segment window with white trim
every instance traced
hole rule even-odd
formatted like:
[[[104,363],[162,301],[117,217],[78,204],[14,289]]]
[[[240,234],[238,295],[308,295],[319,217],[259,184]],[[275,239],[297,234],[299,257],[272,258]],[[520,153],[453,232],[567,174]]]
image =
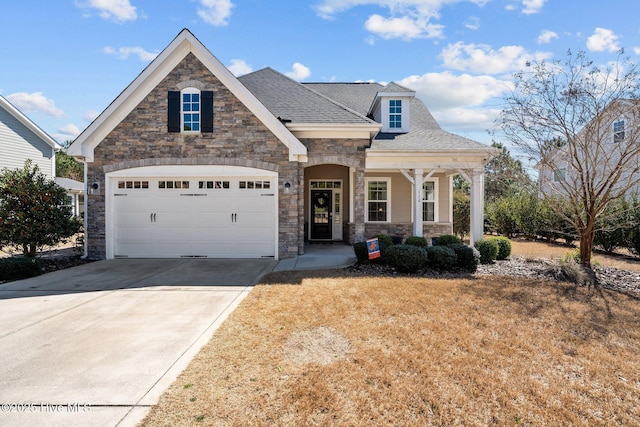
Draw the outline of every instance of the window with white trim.
[[[423,200],[423,216],[422,220],[426,222],[435,222],[437,219],[436,211],[437,207],[437,181],[433,180],[423,182],[423,192],[422,196]]]
[[[613,123],[614,137],[614,143],[618,143],[623,141],[625,138],[625,121],[623,120],[618,120]]]
[[[182,130],[185,132],[200,132],[201,101],[200,96],[200,91],[195,88],[186,88],[181,93],[181,112]]]
[[[396,99],[390,99],[389,102],[389,128],[394,129],[402,129],[402,100]]]
[[[366,203],[367,211],[366,218],[367,222],[390,222],[390,178],[368,178],[366,181]]]

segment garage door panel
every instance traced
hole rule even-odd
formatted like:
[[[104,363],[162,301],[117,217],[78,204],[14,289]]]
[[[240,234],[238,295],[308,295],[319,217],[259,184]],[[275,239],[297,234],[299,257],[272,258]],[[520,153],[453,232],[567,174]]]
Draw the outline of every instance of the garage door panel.
[[[178,178],[149,179],[149,189],[127,189],[127,196],[116,196],[122,189],[115,190],[112,199],[114,203],[114,254],[133,257],[167,257],[202,256],[224,258],[249,258],[275,255],[276,213],[274,183],[261,178],[228,177]],[[171,181],[174,188],[168,188]],[[175,188],[179,181],[181,188]]]

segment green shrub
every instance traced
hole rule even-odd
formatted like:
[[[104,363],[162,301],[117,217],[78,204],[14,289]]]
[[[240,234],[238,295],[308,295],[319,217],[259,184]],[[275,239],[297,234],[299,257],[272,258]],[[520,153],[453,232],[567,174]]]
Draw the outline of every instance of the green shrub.
[[[489,239],[495,241],[498,245],[498,249],[497,260],[505,260],[510,256],[512,248],[511,241],[507,237],[501,236],[496,236]]]
[[[11,258],[4,258],[0,259],[0,282],[7,281],[20,280],[40,275],[41,273],[40,265],[37,259],[26,257],[13,257]]]
[[[427,241],[424,237],[416,236],[410,236],[405,240],[405,244],[421,247],[423,248],[427,246]]]
[[[388,248],[386,252],[386,261],[393,267],[400,272],[409,273],[417,273],[424,265],[427,258],[426,251],[420,247],[404,244],[400,244]]]
[[[463,244],[451,244],[446,247],[451,249],[455,252],[457,261],[456,266],[461,269],[473,273],[477,271],[477,267],[479,263],[480,259],[480,255],[477,249],[473,247],[467,246]]]
[[[480,255],[480,262],[483,264],[487,264],[491,263],[496,260],[498,253],[499,248],[497,242],[488,238],[482,238],[474,243],[475,248],[479,251]]]
[[[354,252],[357,258],[357,262],[361,263],[368,260],[368,250],[366,242],[358,242],[353,245]]]
[[[393,235],[395,236],[391,236],[392,242],[394,245],[401,244],[403,239],[403,236],[399,235]]]
[[[432,268],[442,270],[450,270],[457,265],[457,256],[455,252],[452,248],[445,246],[431,246],[426,248],[427,256],[427,264]]]
[[[380,246],[387,246],[385,247],[393,246],[394,244],[392,237],[391,237],[387,235],[379,234],[375,236],[379,241]]]
[[[450,244],[461,244],[463,243],[461,239],[457,236],[448,234],[446,234],[438,237],[438,245],[442,246],[446,246]]]

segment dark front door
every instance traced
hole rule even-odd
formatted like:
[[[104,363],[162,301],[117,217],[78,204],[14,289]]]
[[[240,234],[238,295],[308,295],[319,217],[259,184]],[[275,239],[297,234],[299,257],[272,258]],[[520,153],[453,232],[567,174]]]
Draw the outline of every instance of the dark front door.
[[[310,239],[325,240],[332,240],[332,190],[311,190],[311,203],[312,207],[311,218],[311,232]]]

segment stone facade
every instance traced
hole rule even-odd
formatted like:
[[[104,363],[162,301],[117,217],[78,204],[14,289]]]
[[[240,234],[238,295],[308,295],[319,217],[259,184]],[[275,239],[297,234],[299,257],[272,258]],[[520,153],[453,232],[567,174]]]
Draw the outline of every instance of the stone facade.
[[[139,166],[162,165],[231,165],[267,169],[278,173],[279,209],[279,258],[287,258],[297,255],[303,245],[300,218],[301,205],[300,184],[301,166],[296,162],[289,161],[288,148],[194,56],[190,53],[173,71],[169,73],[95,149],[94,162],[88,164],[88,183],[98,183],[99,189],[88,195],[88,251],[91,258],[101,259],[106,257],[105,236],[105,173]],[[214,133],[187,134],[167,132],[167,91],[183,89],[190,86],[214,92]],[[286,193],[282,190],[285,182],[291,183],[291,190]]]

